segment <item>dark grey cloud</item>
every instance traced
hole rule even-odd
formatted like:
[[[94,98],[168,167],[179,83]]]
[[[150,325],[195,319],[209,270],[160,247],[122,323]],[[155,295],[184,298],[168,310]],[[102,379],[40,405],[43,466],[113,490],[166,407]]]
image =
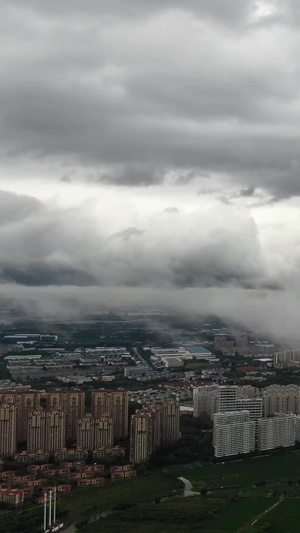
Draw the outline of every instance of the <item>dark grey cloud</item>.
[[[254,195],[255,193],[255,187],[252,185],[250,185],[250,186],[246,188],[241,190],[239,194],[240,194],[241,197],[250,197]]]
[[[43,207],[43,205],[40,201],[35,198],[23,195],[18,195],[11,193],[7,191],[0,191],[0,225],[4,228],[8,224],[12,224],[18,221],[25,219],[34,213],[40,212]]]
[[[131,2],[124,2],[124,0],[104,0],[100,3],[96,0],[89,0],[88,5],[81,0],[67,0],[62,3],[57,0],[46,0],[42,3],[37,0],[16,0],[14,4],[25,11],[28,9],[39,14],[56,17],[63,16],[75,17],[79,15],[85,17],[106,15],[138,17],[175,9],[187,11],[202,17],[207,17],[229,25],[245,24],[253,1],[247,0],[238,4],[233,0],[227,0],[225,5],[222,0],[186,0],[183,7],[181,0],[157,0],[153,3],[146,0],[131,0]]]
[[[111,238],[115,238],[125,240],[123,241],[127,241],[131,238],[134,237],[138,236],[137,237],[141,236],[144,232],[143,230],[139,230],[138,228],[130,227],[131,228],[127,228],[121,232],[114,234],[113,234]]]
[[[252,0],[188,0],[184,2],[165,0],[150,2],[145,0],[69,1],[3,0],[0,7],[1,49],[6,51],[0,58],[2,77],[0,92],[2,115],[0,137],[2,155],[8,157],[26,157],[44,161],[53,158],[64,164],[79,165],[92,169],[92,180],[118,185],[151,185],[163,182],[169,171],[178,172],[178,184],[189,183],[189,176],[219,173],[234,180],[244,190],[249,184],[266,189],[276,198],[299,195],[299,106],[298,91],[300,79],[298,60],[300,15],[295,2],[271,2],[276,13],[256,20],[253,16],[257,3]]]

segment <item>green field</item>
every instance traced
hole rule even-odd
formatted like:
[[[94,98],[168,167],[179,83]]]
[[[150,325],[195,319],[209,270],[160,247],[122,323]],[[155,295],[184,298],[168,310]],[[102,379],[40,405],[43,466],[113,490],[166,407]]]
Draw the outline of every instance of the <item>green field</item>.
[[[171,467],[169,470],[190,480],[196,488],[199,481],[205,481],[206,485],[211,488],[237,486],[246,486],[260,482],[284,479],[300,480],[300,452],[295,453],[288,453],[281,455],[256,458],[222,464],[208,465],[201,466],[197,465]]]
[[[83,524],[79,529],[79,533],[110,533],[114,532],[127,533],[169,533],[173,532],[214,533],[257,533],[262,531],[262,527],[269,524],[271,533],[292,533],[300,531],[300,452],[295,452],[274,456],[257,458],[216,465],[210,464],[167,467],[161,474],[152,477],[133,480],[98,490],[98,503],[93,491],[84,491],[69,498],[68,502],[64,501],[65,508],[71,509],[71,515],[77,519],[88,519],[94,506],[99,511],[112,508],[117,504],[129,504],[130,508],[115,510],[108,516],[93,523]],[[176,480],[177,476],[183,476],[192,482],[195,492],[206,488],[207,494],[182,499]],[[158,503],[158,498],[177,494],[177,498]]]
[[[237,501],[233,502],[215,518],[205,521],[202,528],[199,531],[207,533],[221,533],[225,532],[232,533],[238,531],[243,526],[254,521],[259,515],[274,504],[279,499],[271,498],[259,498],[254,497],[250,498],[242,498]],[[283,529],[281,533],[285,533]],[[267,519],[261,521],[265,522]]]
[[[267,513],[263,519],[258,521],[256,525],[259,526],[266,521],[271,524],[270,532],[275,533],[299,533],[300,529],[300,499],[296,498],[287,498],[282,501],[273,509],[268,513]]]
[[[105,487],[78,490],[73,492],[61,499],[58,503],[58,510],[68,510],[68,516],[67,522],[69,523],[88,518],[95,514],[109,510],[121,504],[141,503],[172,495],[177,491],[181,493],[182,491],[175,477],[159,474],[148,478],[135,478],[117,482]]]
[[[159,532],[184,531],[186,532],[197,529],[202,520],[210,514],[212,516],[220,512],[227,504],[226,498],[205,498],[196,496],[191,498],[186,498],[174,499],[159,503],[149,503],[141,505],[137,505],[127,510],[116,513],[106,518],[102,518],[96,523],[80,529],[80,533],[93,533],[99,531],[106,533],[112,531],[131,532],[135,531],[156,533]]]

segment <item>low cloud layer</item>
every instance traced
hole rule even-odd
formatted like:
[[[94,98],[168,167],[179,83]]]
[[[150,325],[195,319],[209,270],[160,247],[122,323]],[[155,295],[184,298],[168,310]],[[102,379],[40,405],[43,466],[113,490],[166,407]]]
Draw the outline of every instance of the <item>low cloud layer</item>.
[[[288,208],[282,211],[277,230],[271,222],[260,220],[258,207],[257,221],[247,207],[242,208],[239,200],[226,203],[217,202],[212,194],[207,195],[204,202],[195,197],[187,197],[185,201],[178,199],[178,207],[172,206],[162,209],[157,207],[157,202],[161,200],[159,187],[153,198],[141,197],[134,202],[131,197],[131,190],[124,191],[120,199],[117,191],[114,197],[108,187],[102,191],[101,199],[82,203],[76,207],[66,208],[60,207],[55,201],[43,202],[25,195],[18,195],[4,191],[0,192],[0,202],[3,206],[0,233],[0,282],[34,286],[61,285],[76,285],[80,286],[176,288],[181,287],[238,287],[248,289],[281,289],[287,286],[290,274],[297,280],[300,273],[300,258],[297,245],[290,255],[290,247],[298,243],[297,231],[287,242],[285,232],[290,223],[297,218],[297,208],[289,208],[290,218],[284,222]],[[168,193],[163,202],[168,203]],[[270,207],[269,216],[273,213]]]
[[[299,221],[300,191],[299,121],[300,117],[299,84],[300,9],[293,0],[213,0],[159,1],[134,0],[72,1],[2,0],[0,7],[1,120],[0,125],[0,293],[28,303],[32,293],[32,309],[45,310],[44,293],[60,302],[65,298],[65,309],[71,312],[67,294],[72,293],[79,309],[94,307],[93,293],[103,305],[120,299],[130,305],[165,304],[186,309],[200,308],[255,322],[257,315],[273,332],[282,319],[273,302],[295,309],[294,295],[300,285]],[[297,337],[297,327],[288,316]]]

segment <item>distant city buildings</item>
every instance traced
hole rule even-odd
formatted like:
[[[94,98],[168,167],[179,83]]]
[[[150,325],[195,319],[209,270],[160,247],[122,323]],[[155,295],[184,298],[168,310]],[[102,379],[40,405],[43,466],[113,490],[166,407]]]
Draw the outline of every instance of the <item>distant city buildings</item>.
[[[0,456],[7,457],[15,454],[17,443],[26,443],[27,453],[34,454],[44,453],[51,454],[66,450],[66,458],[69,452],[65,445],[75,444],[77,448],[91,451],[104,450],[111,455],[117,441],[126,438],[128,434],[128,392],[123,389],[119,389],[112,391],[102,389],[92,393],[92,414],[85,414],[85,392],[74,389],[67,391],[58,390],[47,392],[36,391],[25,387],[10,389],[0,389]]]
[[[0,406],[0,456],[5,457],[9,456],[12,457],[16,450],[17,440],[16,430],[17,426],[17,407],[10,403],[2,403]]]
[[[61,408],[55,409],[43,409],[42,407],[29,411],[28,419],[27,451],[34,452],[41,450],[46,450],[53,453],[64,447],[65,441],[66,413]]]
[[[194,418],[213,418],[213,442],[216,458],[224,457],[250,453],[256,449],[264,451],[282,447],[294,446],[296,440],[300,440],[300,387],[295,385],[282,386],[272,385],[261,390],[248,386],[207,386],[194,389]]]
[[[92,414],[94,418],[99,418],[104,415],[111,417],[114,421],[114,438],[117,440],[126,438],[128,435],[128,406],[129,398],[128,391],[121,389],[112,391],[110,390],[101,389],[92,393]]]
[[[247,454],[255,450],[255,422],[250,420],[250,415],[249,411],[233,411],[231,412],[214,413],[213,418],[213,444],[215,457],[227,457],[242,454]]]
[[[147,404],[141,409],[137,410],[131,419],[130,436],[130,461],[134,463],[142,463],[147,461],[152,453],[162,444],[173,444],[180,438],[179,421],[180,411],[179,406],[179,402],[175,397],[164,402]]]
[[[202,361],[206,361],[210,363],[216,363],[218,360],[212,352],[201,346],[187,345],[186,346],[174,347],[166,348],[168,347],[151,347],[151,354],[151,361],[155,369],[156,368],[180,368],[184,366],[186,362],[194,360],[197,362]],[[146,346],[144,349],[146,350],[150,348]]]
[[[279,352],[275,352],[274,357],[274,366],[279,368],[287,366],[298,366],[300,363],[300,350],[294,349],[295,350],[290,350]]]
[[[85,448],[91,451],[103,447],[112,447],[114,443],[114,420],[108,416],[102,416],[98,418],[93,417],[91,414],[86,414],[84,418],[77,420],[77,445],[80,447]]]
[[[227,333],[221,333],[215,334],[214,339],[214,351],[221,352],[225,355],[234,355],[236,354],[241,355],[250,356],[269,354],[273,354],[275,349],[275,345],[267,341],[251,341],[248,335],[246,334],[239,335],[234,338],[230,337]]]
[[[272,418],[264,418],[258,421],[258,449],[261,451],[266,451],[281,447],[290,447],[295,445],[296,434],[295,431],[295,418],[292,416],[279,415]]]
[[[262,389],[263,407],[263,412],[265,417],[272,416],[278,412],[285,413],[289,413],[300,414],[300,387],[297,385],[290,385],[285,385],[287,386],[273,385],[269,386]]]
[[[52,409],[61,408],[66,414],[66,438],[72,440],[76,440],[77,428],[77,419],[84,417],[85,407],[85,393],[81,391],[77,390],[71,391],[52,391],[47,394],[46,399],[46,404],[48,408]]]

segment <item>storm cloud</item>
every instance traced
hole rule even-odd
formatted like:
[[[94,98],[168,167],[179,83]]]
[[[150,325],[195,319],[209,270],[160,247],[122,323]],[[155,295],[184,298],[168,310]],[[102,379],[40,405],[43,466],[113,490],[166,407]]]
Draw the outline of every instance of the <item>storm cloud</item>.
[[[276,196],[288,197],[299,194],[299,103],[298,90],[300,79],[298,62],[299,38],[299,9],[294,2],[276,2],[203,0],[180,2],[160,1],[46,2],[27,0],[11,2],[4,0],[1,4],[1,60],[2,80],[0,92],[3,113],[0,134],[2,150],[5,157],[53,158],[92,169],[93,178],[118,184],[147,185],[164,181],[169,170],[191,169],[198,174],[202,172],[221,173],[241,183],[243,187],[263,187]]]
[[[300,189],[299,121],[300,117],[299,85],[300,9],[294,1],[262,0],[214,0],[158,1],[134,0],[73,1],[3,0],[0,5],[0,60],[2,77],[0,87],[0,286],[2,293],[26,296],[60,291],[61,298],[70,291],[86,301],[92,290],[131,295],[131,301],[138,301],[138,295],[154,293],[160,306],[159,291],[165,291],[173,305],[180,291],[203,291],[214,296],[213,310],[217,309],[216,294],[228,289],[238,301],[246,301],[248,294],[293,294],[300,285],[299,221]],[[220,309],[224,307],[224,297],[220,295]]]

